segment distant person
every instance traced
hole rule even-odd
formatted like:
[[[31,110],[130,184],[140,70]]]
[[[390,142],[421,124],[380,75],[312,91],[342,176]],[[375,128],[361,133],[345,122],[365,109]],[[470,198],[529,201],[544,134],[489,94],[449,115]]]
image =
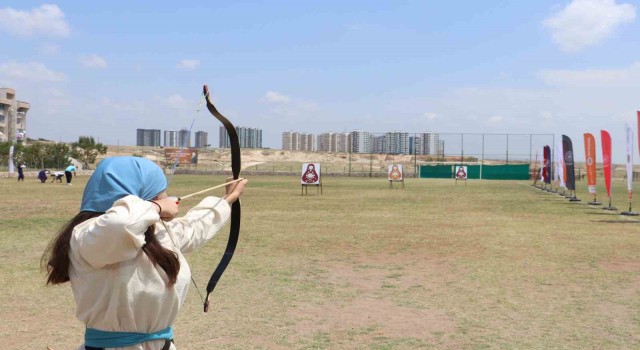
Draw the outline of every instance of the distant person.
[[[18,182],[20,181],[24,181],[24,168],[26,168],[26,166],[24,163],[20,162],[18,165]]]
[[[81,349],[175,350],[172,325],[186,298],[191,278],[191,270],[183,254],[201,247],[225,226],[231,215],[231,206],[244,191],[247,179],[228,186],[224,198],[206,197],[182,217],[178,217],[179,202],[168,196],[165,174],[159,166],[147,159],[136,157],[112,157],[102,160],[89,179],[84,191],[79,213],[66,224],[53,239],[42,257],[42,263],[46,264],[47,284],[61,284],[70,282],[76,305],[76,317],[82,322],[84,330],[84,343]]]
[[[73,176],[77,176],[76,172],[76,168],[73,164],[71,165],[70,165],[66,168],[64,173],[66,178],[66,181],[67,185],[71,185],[71,183]]]
[[[52,174],[49,175],[52,177],[52,183],[57,180],[58,182],[62,183],[62,178],[65,174],[66,173],[59,171],[57,171]]]
[[[40,183],[45,183],[47,180],[50,173],[50,171],[46,169],[42,169],[44,170],[39,171],[38,175],[38,179],[42,182]]]

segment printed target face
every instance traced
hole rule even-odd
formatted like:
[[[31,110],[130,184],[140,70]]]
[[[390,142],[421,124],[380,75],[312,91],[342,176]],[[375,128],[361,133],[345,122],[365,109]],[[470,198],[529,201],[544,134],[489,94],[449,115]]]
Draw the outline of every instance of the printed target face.
[[[401,163],[400,165],[392,164],[394,165],[389,165],[388,172],[388,180],[393,181],[399,181],[403,179],[403,174],[402,167]]]
[[[302,167],[301,184],[320,184],[320,163],[304,163]]]
[[[456,169],[456,173],[455,175],[457,179],[467,179],[467,167],[465,166],[457,166]]]

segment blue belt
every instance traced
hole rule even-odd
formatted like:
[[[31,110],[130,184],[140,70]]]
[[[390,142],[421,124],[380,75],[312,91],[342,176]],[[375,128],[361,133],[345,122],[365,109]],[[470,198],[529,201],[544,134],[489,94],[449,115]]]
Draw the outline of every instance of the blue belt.
[[[149,333],[126,332],[112,331],[105,331],[92,328],[85,328],[85,345],[90,347],[103,348],[109,348],[124,347],[142,343],[147,341],[163,339],[169,340],[173,339],[173,328],[170,326],[157,332]]]

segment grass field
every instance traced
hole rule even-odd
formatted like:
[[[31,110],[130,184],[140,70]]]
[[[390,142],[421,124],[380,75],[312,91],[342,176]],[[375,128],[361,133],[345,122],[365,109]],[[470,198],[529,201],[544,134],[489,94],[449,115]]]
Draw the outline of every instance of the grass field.
[[[506,181],[471,181],[466,185],[448,180],[408,179],[404,189],[390,188],[384,179],[354,178],[325,178],[323,196],[312,189],[303,197],[296,177],[254,177],[244,195],[241,236],[236,254],[212,297],[210,314],[203,314],[201,302],[194,286],[174,327],[178,349],[640,349],[640,219],[588,207],[584,181],[578,185],[579,204],[530,187],[530,182]],[[38,260],[47,243],[61,225],[76,213],[87,177],[77,177],[72,186],[38,182],[34,178],[19,184],[13,179],[0,179],[0,249],[2,286],[0,290],[0,338],[5,349],[72,349],[81,344],[84,326],[74,318],[74,305],[69,286],[45,287]],[[205,247],[188,257],[196,281],[202,291],[226,244],[227,229]],[[223,182],[222,177],[175,176],[169,194],[182,195]],[[627,210],[625,183],[614,182],[614,206]],[[184,210],[196,201],[184,201]],[[605,201],[602,187],[598,199]]]

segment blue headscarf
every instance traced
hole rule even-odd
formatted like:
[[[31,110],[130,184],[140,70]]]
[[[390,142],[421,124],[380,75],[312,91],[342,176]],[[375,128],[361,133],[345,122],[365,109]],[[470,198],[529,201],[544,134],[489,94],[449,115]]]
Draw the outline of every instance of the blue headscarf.
[[[114,202],[128,195],[134,195],[146,200],[152,199],[167,188],[167,182],[164,173],[160,167],[153,162],[144,158],[128,156],[106,158],[101,161],[86,185],[82,198],[81,211],[104,212],[111,208]]]

